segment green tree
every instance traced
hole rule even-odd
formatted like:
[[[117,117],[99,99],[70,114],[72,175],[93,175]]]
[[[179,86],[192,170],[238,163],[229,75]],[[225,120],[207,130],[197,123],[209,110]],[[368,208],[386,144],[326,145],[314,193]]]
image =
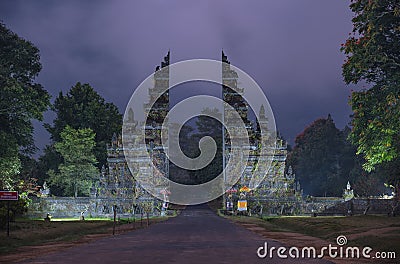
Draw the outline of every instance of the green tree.
[[[143,211],[146,215],[147,222],[147,226],[151,225],[150,224],[149,219],[149,215],[153,212],[154,208],[153,201],[143,201],[145,202],[141,202],[140,206]]]
[[[38,183],[39,185],[43,185],[45,181],[47,181],[49,177],[48,172],[50,171],[59,172],[58,169],[59,165],[63,162],[63,159],[61,155],[57,152],[55,148],[54,143],[53,144],[47,145],[43,151],[43,155],[39,157],[38,166]],[[51,194],[58,196],[58,195],[62,196],[64,191],[62,187],[57,185],[52,185],[51,188]]]
[[[350,8],[354,14],[353,23],[353,30],[342,49],[347,56],[347,59],[343,66],[343,74],[344,78],[347,83],[358,83],[361,79],[371,83],[388,83],[398,80],[400,73],[399,71],[400,67],[399,59],[400,49],[400,37],[399,33],[400,21],[400,3],[396,0],[353,0],[350,6]],[[393,85],[399,84],[394,82]]]
[[[119,112],[118,108],[112,103],[107,102],[88,84],[82,84],[78,82],[66,95],[63,95],[61,91],[54,104],[54,111],[56,112],[57,116],[52,127],[47,126],[52,138],[55,142],[59,141],[61,132],[67,124],[68,125],[76,129],[85,128],[91,128],[96,134],[95,140],[96,144],[94,151],[96,157],[102,166],[106,160],[106,145],[111,139],[114,133],[120,133],[122,125],[122,116]]]
[[[0,169],[1,173],[0,182],[0,188],[6,190],[12,190],[15,182],[15,176],[19,174],[21,166],[20,160],[18,156],[18,145],[15,140],[12,143],[13,138],[8,135],[2,131],[0,131]]]
[[[52,125],[46,124],[45,126],[51,135],[53,143],[45,148],[44,154],[40,159],[40,168],[43,174],[46,174],[49,169],[56,171],[62,160],[59,154],[53,145],[61,140],[61,133],[67,125],[75,129],[91,128],[95,133],[95,145],[93,149],[94,154],[98,162],[98,168],[105,164],[107,157],[106,146],[110,141],[114,133],[120,133],[122,125],[122,116],[119,112],[117,107],[112,103],[107,102],[88,84],[82,84],[78,82],[75,86],[73,86],[67,94],[60,93],[54,102],[53,109],[57,115]],[[58,194],[57,190],[52,190],[54,194]]]
[[[55,149],[60,154],[63,159],[63,163],[59,164],[58,171],[49,170],[50,180],[51,185],[57,185],[64,190],[64,195],[77,197],[79,195],[89,195],[89,189],[93,181],[99,173],[95,165],[97,162],[93,153],[93,149],[95,145],[95,134],[90,128],[80,129],[74,129],[67,125],[64,130],[60,134],[61,138],[60,142],[55,143]]]
[[[21,165],[19,157],[19,153],[32,154],[35,150],[33,136],[33,130],[31,119],[42,120],[44,110],[45,112],[50,104],[49,95],[40,84],[34,82],[41,69],[39,50],[30,42],[22,38],[7,28],[4,24],[0,23],[0,131],[0,169],[1,173],[0,180],[1,188],[14,189],[13,183],[17,178]]]
[[[195,180],[195,184],[199,184],[207,182],[213,179],[219,175],[222,171],[223,167],[222,160],[223,155],[222,132],[222,124],[217,120],[206,115],[217,116],[221,119],[222,115],[218,109],[205,108],[202,112],[203,115],[198,116],[196,123],[196,133],[191,134],[191,142],[197,145],[192,147],[192,156],[196,157],[200,154],[200,150],[198,146],[200,139],[206,136],[210,136],[216,141],[217,151],[213,160],[205,167],[201,169],[190,172],[192,176],[191,177]]]
[[[182,151],[187,157],[194,158],[198,157],[200,154],[199,143],[200,139],[206,136],[210,136],[215,140],[217,147],[217,152],[213,160],[205,167],[201,169],[192,171],[180,168],[171,162],[169,170],[173,181],[183,184],[194,185],[207,182],[213,179],[222,172],[222,124],[217,120],[206,115],[208,115],[221,117],[221,113],[216,109],[205,108],[202,112],[203,115],[201,115],[183,125],[180,131],[178,131],[179,124],[171,124],[170,129],[170,133],[179,133],[179,144]],[[178,144],[178,142],[171,141],[170,144]]]
[[[349,179],[350,171],[352,171],[355,165],[355,148],[346,140],[348,129],[341,131],[337,129],[330,115],[325,119],[319,119],[315,121],[300,134],[295,138],[295,145],[288,157],[288,165],[291,165],[295,171],[297,176],[300,181],[305,193],[318,196],[329,195],[340,196],[344,187]]]
[[[169,145],[179,145],[183,153],[187,156],[191,158],[195,158],[194,149],[198,148],[197,142],[193,142],[193,140],[191,136],[193,132],[193,127],[188,124],[184,124],[179,131],[180,125],[173,123],[169,123],[169,133],[170,135],[179,133],[179,141],[172,139],[172,137],[169,138]],[[178,166],[173,162],[169,162],[169,171],[170,179],[175,182],[182,184],[193,184],[193,180],[191,177],[190,171],[186,169],[182,168]]]
[[[353,92],[350,101],[353,110],[351,139],[357,147],[357,154],[363,154],[365,158],[364,169],[371,172],[378,164],[386,167],[385,163],[392,162],[399,163],[400,145],[400,89],[399,85],[400,77],[400,4],[398,0],[357,0],[351,2],[350,9],[354,12],[353,25],[353,31],[341,50],[346,54],[347,58],[343,66],[343,75],[345,82],[357,84],[361,81],[367,82],[371,88]],[[400,190],[399,170],[397,176],[388,178],[391,184],[397,186],[397,195]]]

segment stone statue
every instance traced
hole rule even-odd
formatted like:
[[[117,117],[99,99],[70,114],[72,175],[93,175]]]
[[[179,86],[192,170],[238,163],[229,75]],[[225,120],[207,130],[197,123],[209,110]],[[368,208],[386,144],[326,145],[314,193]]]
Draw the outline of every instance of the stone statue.
[[[40,193],[42,197],[48,197],[49,193],[50,195],[50,190],[48,186],[47,185],[46,180],[43,184],[42,189],[41,187]]]
[[[354,198],[354,193],[352,189],[351,190],[351,186],[349,182],[349,180],[347,184],[345,191],[344,189],[343,197],[345,201],[348,201]]]

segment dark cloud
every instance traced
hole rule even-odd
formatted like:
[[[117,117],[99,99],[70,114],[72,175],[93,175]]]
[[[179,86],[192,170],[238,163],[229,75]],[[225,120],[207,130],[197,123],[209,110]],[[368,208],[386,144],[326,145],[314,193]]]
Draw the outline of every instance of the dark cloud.
[[[106,99],[115,103],[123,111],[134,88],[151,73],[170,48],[172,62],[195,58],[219,59],[222,47],[232,63],[250,74],[264,90],[274,110],[278,126],[283,135],[291,140],[307,125],[317,118],[331,113],[338,126],[342,127],[348,123],[350,110],[347,104],[349,90],[342,81],[341,66],[344,56],[338,51],[351,29],[351,14],[346,1],[295,0],[265,1],[164,1],[26,1],[0,1],[0,17],[6,25],[21,36],[32,41],[40,49],[43,69],[38,79],[54,97],[61,91],[66,91],[78,81],[90,83]],[[41,148],[48,138],[41,127],[36,124],[38,144]]]

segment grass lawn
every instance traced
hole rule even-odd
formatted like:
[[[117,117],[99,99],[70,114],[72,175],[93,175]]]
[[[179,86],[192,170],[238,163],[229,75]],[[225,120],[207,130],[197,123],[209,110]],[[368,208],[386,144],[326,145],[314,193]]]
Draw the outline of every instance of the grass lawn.
[[[296,233],[325,240],[330,242],[336,245],[336,238],[340,235],[344,235],[347,237],[349,246],[357,246],[362,247],[367,246],[371,247],[375,250],[386,251],[397,251],[400,247],[400,217],[392,217],[372,215],[360,215],[349,217],[325,217],[295,216],[287,217],[283,216],[279,217],[265,217],[262,219],[254,217],[238,216],[224,216],[229,219],[245,226],[257,226],[261,230],[265,230],[266,236],[271,235],[278,240],[280,235],[284,236],[287,233]]]
[[[16,252],[23,246],[38,246],[46,244],[53,244],[78,241],[84,237],[89,235],[93,238],[99,235],[98,237],[110,235],[112,235],[113,226],[114,224],[112,220],[105,218],[90,218],[84,221],[80,221],[75,218],[67,218],[63,219],[54,219],[50,222],[46,222],[42,220],[38,220],[18,219],[10,224],[10,237],[7,237],[5,228],[0,230],[0,256]],[[137,218],[134,224],[132,219],[120,219],[116,226],[116,233],[119,233],[145,227],[147,226],[147,219],[144,217],[142,222]],[[166,220],[169,217],[155,217],[150,219],[150,224]]]

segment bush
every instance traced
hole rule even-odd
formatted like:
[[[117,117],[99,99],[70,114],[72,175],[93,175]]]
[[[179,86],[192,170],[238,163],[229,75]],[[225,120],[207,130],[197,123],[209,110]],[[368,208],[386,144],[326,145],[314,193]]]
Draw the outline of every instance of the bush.
[[[20,216],[27,211],[27,206],[29,202],[29,198],[26,198],[20,197],[18,201],[10,201],[10,221],[15,221],[16,216]],[[0,226],[1,230],[6,228],[7,220],[7,201],[0,201]]]

